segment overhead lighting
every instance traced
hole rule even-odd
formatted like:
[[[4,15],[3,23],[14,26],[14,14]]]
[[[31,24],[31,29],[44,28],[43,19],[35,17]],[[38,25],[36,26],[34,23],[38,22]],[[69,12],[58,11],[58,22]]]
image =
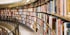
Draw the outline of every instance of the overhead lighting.
[[[29,2],[31,0],[28,0],[25,2]]]
[[[22,1],[23,0],[0,0],[0,4],[7,4],[14,3]]]

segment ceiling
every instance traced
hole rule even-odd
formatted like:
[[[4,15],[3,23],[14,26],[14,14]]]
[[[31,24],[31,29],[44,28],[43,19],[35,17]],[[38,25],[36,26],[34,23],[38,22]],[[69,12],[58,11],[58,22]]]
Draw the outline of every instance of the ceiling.
[[[0,4],[11,4],[12,3],[21,2],[23,0],[0,0]]]
[[[0,8],[6,8],[7,7],[8,8],[15,7],[23,5],[29,4],[36,1],[37,0],[0,0]]]

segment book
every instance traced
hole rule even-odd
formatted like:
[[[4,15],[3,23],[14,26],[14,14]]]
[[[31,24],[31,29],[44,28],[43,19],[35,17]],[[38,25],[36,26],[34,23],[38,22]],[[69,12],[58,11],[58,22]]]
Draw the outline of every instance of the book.
[[[36,8],[33,8],[33,12],[36,12]]]
[[[28,12],[33,12],[33,8],[28,8]]]
[[[64,0],[60,0],[60,15],[63,16],[64,16],[65,11],[64,10]]]
[[[46,5],[42,5],[41,8],[41,12],[46,12],[46,7],[45,9]]]
[[[62,27],[63,21],[60,19],[56,19],[56,35],[63,35]]]
[[[55,13],[55,6],[54,1],[52,1],[50,0],[49,5],[49,13]]]
[[[70,23],[68,22],[64,22],[64,35],[70,35],[70,28],[69,30],[70,26]]]
[[[37,12],[41,12],[41,6],[40,6],[38,7],[37,8]]]
[[[60,0],[57,0],[56,3],[56,11],[57,13],[56,14],[60,15],[60,11],[61,13],[60,8]]]
[[[70,5],[70,0],[64,0],[65,4],[64,6],[66,6],[65,11],[66,9],[65,13],[66,11],[66,16],[69,17],[70,17],[70,7],[69,9]]]
[[[49,35],[55,35],[55,32],[56,28],[55,30],[56,26],[56,22],[55,24],[56,20],[55,17],[51,16],[49,16],[49,25],[48,23],[49,29],[48,28],[49,32]]]

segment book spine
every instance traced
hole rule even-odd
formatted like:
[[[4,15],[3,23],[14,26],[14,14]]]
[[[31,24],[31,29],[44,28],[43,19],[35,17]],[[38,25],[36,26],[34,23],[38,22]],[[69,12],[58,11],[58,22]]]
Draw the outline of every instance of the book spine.
[[[62,23],[61,19],[57,19],[56,22],[56,35],[62,35]]]
[[[47,13],[49,13],[49,3],[47,3]]]
[[[49,13],[55,13],[55,0],[51,1],[50,0],[48,7],[49,5]]]
[[[63,16],[64,16],[63,5],[63,0],[60,0],[60,15]]]
[[[56,6],[57,14],[60,15],[60,0],[56,0]]]
[[[65,21],[64,26],[64,35],[67,35],[67,23]]]
[[[63,4],[64,16],[67,16],[67,13],[66,6],[67,8],[66,4],[66,0],[63,1],[64,4]]]
[[[49,35],[52,35],[52,18],[54,17],[50,16],[49,17],[49,27],[50,25],[49,30]]]

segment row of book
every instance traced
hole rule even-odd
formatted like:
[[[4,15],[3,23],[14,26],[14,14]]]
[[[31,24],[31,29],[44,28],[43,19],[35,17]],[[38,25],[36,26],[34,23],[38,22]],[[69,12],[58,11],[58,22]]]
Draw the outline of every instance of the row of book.
[[[66,27],[66,23],[60,19],[56,17],[45,14],[41,13],[35,13],[38,12],[43,12],[48,13],[55,14],[65,17],[69,17],[70,16],[69,13],[69,2],[68,1],[70,0],[51,0],[53,1],[49,0],[51,1],[49,2],[48,3],[41,6],[40,6],[33,8],[21,9],[23,8],[15,9],[8,9],[0,10],[0,12],[1,10],[0,15],[10,16],[14,17],[24,24],[25,24],[31,28],[35,30],[36,30],[37,34],[38,35],[67,35],[66,32],[67,30],[66,29],[70,30]],[[66,6],[67,3],[67,8]],[[65,24],[64,25],[64,23],[65,23]]]
[[[49,20],[48,17],[44,18],[46,17],[44,16],[48,16],[42,13],[37,13],[38,18],[42,19],[44,21],[47,23],[44,23],[41,21],[41,22],[39,21],[41,20],[37,20],[37,21],[41,23],[39,23],[40,25],[39,27],[38,27],[40,31],[39,30],[39,34],[37,35],[40,35],[41,32],[41,35],[44,35],[45,30],[44,32],[43,29],[46,30],[46,26],[48,26],[45,24],[48,23],[49,27],[53,30],[54,27],[55,29],[54,30],[55,34],[52,33],[54,32],[48,29],[48,34],[51,35],[66,35],[70,33],[68,32],[67,34],[66,30],[67,32],[67,27],[65,27],[64,22],[66,25],[65,21],[63,21],[60,19],[59,18],[48,15],[49,16]],[[36,13],[37,12],[43,12],[47,13],[56,14],[60,16],[67,17],[68,18],[70,16],[69,11],[69,0],[55,0],[51,1],[48,3],[44,5],[37,7]],[[56,21],[52,21],[55,17]],[[39,28],[41,27],[40,26],[41,26],[44,28]],[[45,35],[47,35],[46,32]],[[44,20],[45,19],[46,19],[48,20]],[[45,21],[49,21],[47,22]],[[67,3],[67,1],[68,1],[68,2]],[[43,25],[44,25],[45,26],[43,26]],[[42,29],[42,32],[41,30]],[[65,30],[65,31],[64,32],[64,30]]]
[[[27,25],[28,26],[33,29],[33,26],[36,21],[36,13],[31,11],[32,12],[28,11],[23,11],[23,9],[17,9],[19,10],[15,9],[3,9],[1,10],[0,11],[0,15],[3,16],[8,16],[6,17],[10,16],[15,18],[22,23]],[[24,10],[25,10],[25,9],[24,8]]]

